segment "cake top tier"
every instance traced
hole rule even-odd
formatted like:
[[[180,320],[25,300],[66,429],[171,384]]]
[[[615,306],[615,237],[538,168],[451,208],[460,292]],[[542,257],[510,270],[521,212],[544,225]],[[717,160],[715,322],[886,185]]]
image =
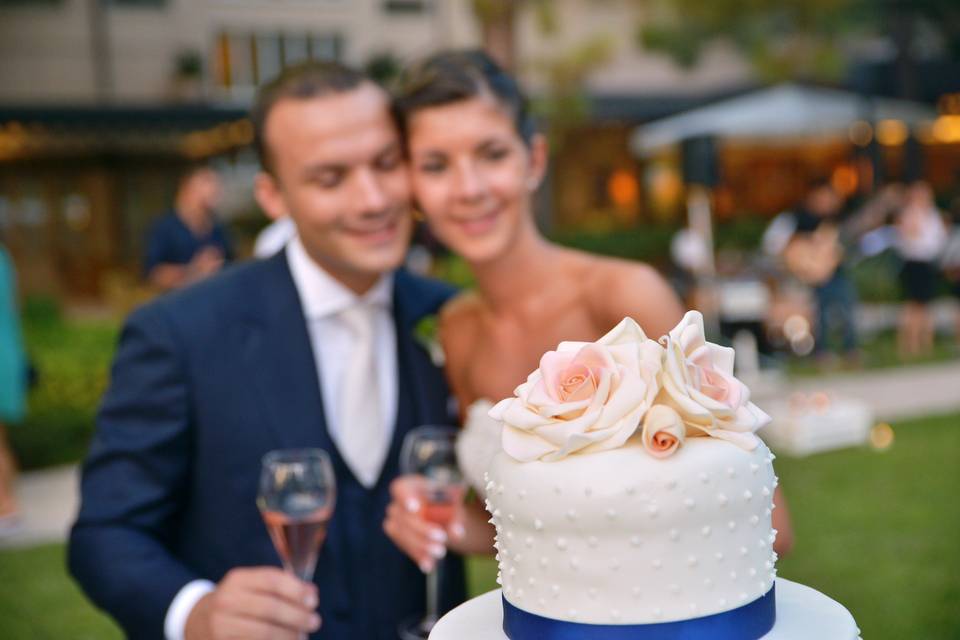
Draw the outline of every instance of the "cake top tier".
[[[519,461],[556,461],[575,454],[586,454],[618,448],[638,434],[645,452],[656,458],[668,458],[690,437],[716,437],[752,451],[760,443],[754,432],[768,423],[771,418],[750,401],[749,389],[733,375],[734,350],[706,341],[701,313],[689,310],[675,328],[658,340],[649,339],[636,322],[628,317],[595,343],[565,342],[543,356],[539,367],[515,391],[515,397],[503,400],[491,410],[490,416],[503,423],[502,442],[505,453]]]

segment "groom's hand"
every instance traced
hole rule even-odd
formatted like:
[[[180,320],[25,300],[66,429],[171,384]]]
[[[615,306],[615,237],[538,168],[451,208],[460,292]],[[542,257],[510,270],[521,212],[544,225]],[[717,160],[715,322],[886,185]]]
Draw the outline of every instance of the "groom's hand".
[[[275,567],[234,568],[221,580],[214,591],[201,598],[193,608],[187,620],[184,635],[185,640],[217,640],[231,638],[297,640],[299,634],[316,631],[320,626],[320,619],[316,611],[318,597],[316,585],[306,583]]]
[[[424,518],[419,485],[423,481],[419,476],[409,475],[395,478],[390,486],[391,501],[387,508],[383,528],[388,537],[417,564],[424,573],[432,571],[438,559],[445,557],[448,541],[462,539],[464,535],[464,522],[462,505],[458,505],[454,516],[446,530]]]

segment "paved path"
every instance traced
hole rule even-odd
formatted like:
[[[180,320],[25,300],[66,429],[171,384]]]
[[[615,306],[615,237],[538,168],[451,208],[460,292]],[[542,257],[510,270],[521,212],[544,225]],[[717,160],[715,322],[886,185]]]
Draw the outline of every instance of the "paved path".
[[[827,390],[866,401],[873,409],[878,419],[891,420],[956,411],[960,411],[960,360],[948,363],[806,378],[756,389],[755,398],[762,403],[763,396],[780,395],[795,390],[804,391]],[[13,536],[0,536],[0,547],[21,547],[64,540],[77,508],[77,488],[78,470],[74,466],[25,473],[21,476],[18,492],[23,511],[22,528]]]

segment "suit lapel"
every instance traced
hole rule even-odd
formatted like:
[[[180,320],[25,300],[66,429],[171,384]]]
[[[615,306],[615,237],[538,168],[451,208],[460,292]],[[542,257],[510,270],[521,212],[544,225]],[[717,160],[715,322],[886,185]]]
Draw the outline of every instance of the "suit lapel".
[[[285,251],[267,260],[265,281],[250,297],[258,302],[251,305],[242,331],[240,348],[265,412],[267,425],[279,448],[318,446],[330,451],[334,446],[328,435],[317,371],[303,310],[285,258]]]

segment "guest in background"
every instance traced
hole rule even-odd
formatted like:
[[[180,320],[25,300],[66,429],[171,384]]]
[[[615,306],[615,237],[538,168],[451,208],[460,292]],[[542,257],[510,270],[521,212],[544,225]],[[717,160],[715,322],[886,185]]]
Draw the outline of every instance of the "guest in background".
[[[820,178],[812,181],[803,202],[794,212],[795,230],[782,255],[788,269],[797,279],[813,288],[816,297],[818,318],[814,354],[822,360],[829,352],[831,334],[835,329],[841,334],[841,349],[849,360],[858,361],[858,344],[855,323],[855,314],[857,306],[857,294],[844,262],[844,250],[840,243],[840,227],[844,217],[844,201],[828,179]]]
[[[16,525],[18,520],[18,506],[14,491],[17,472],[16,463],[7,439],[6,425],[20,421],[23,417],[25,410],[26,378],[26,360],[22,340],[17,303],[15,274],[12,263],[4,247],[0,244],[0,534]]]
[[[173,209],[166,213],[155,222],[148,237],[144,271],[148,282],[162,291],[175,289],[202,279],[220,270],[225,263],[233,259],[234,253],[232,243],[224,227],[216,218],[215,210],[221,195],[221,182],[215,171],[204,165],[196,165],[187,170],[180,180]]]
[[[901,272],[901,281],[906,301],[901,315],[898,333],[898,348],[902,358],[913,358],[927,354],[933,350],[934,326],[929,304],[936,295],[939,282],[938,261],[947,243],[947,230],[940,212],[936,207],[930,185],[922,180],[911,184],[904,195],[904,202],[896,220],[896,251],[903,261]]]

